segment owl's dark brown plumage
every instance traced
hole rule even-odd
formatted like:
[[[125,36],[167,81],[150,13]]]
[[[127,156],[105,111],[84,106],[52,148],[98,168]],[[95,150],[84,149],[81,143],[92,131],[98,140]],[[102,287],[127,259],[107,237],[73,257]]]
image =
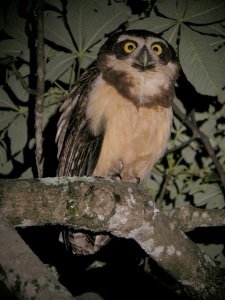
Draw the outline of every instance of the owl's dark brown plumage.
[[[57,176],[81,176],[85,175],[106,176],[119,175],[122,180],[133,180],[139,178],[142,183],[148,175],[154,165],[163,154],[169,137],[172,118],[172,103],[174,95],[174,85],[178,76],[179,68],[178,59],[173,48],[161,37],[151,32],[143,30],[131,30],[119,33],[110,36],[100,50],[97,59],[93,66],[86,70],[70,92],[65,102],[60,109],[61,115],[58,125],[57,137],[59,165]]]

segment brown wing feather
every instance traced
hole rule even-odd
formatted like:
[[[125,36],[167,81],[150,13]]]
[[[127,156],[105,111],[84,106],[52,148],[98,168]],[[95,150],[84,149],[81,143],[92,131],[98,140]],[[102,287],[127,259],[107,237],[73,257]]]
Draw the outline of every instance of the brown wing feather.
[[[94,82],[99,75],[100,71],[94,66],[86,71],[72,89],[63,105],[61,106],[60,111],[62,113],[58,123],[58,128],[56,138],[58,146],[58,155],[59,163],[57,173],[58,176],[78,176],[91,175],[97,163],[101,149],[104,132],[104,130],[97,136],[91,132],[88,120],[86,114],[89,99],[88,97],[91,87]]]

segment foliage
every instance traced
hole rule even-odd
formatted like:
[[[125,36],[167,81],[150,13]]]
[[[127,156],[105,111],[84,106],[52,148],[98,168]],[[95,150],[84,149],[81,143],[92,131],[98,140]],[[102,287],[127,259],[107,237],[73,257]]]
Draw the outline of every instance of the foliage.
[[[179,54],[182,71],[177,83],[175,104],[185,113],[192,113],[193,119],[202,132],[206,134],[214,148],[218,161],[225,166],[225,46],[225,4],[223,0],[207,0],[135,1],[131,6],[130,1],[82,0],[68,0],[67,2],[58,0],[45,0],[45,43],[46,81],[43,130],[49,125],[50,119],[54,115],[70,87],[79,77],[82,72],[96,57],[99,48],[105,40],[107,34],[121,27],[126,27],[130,29],[146,29],[159,33],[175,47]],[[4,6],[4,14],[1,18],[0,52],[1,62],[0,111],[0,172],[3,178],[36,176],[34,126],[34,106],[35,96],[29,93],[17,76],[13,66],[22,76],[24,82],[31,87],[35,80],[34,65],[35,39],[33,35],[34,20],[32,1],[28,1],[25,12],[16,9],[21,6],[23,1],[12,1]],[[155,167],[146,185],[152,195],[158,197],[162,188],[162,184],[166,182],[163,207],[165,209],[191,204],[201,207],[222,209],[225,205],[224,198],[212,159],[207,152],[199,139],[191,139],[192,133],[183,123],[180,119],[174,116],[171,139],[168,146],[169,152]],[[3,64],[4,59],[14,57],[14,62]],[[138,6],[141,1],[143,5],[143,11],[138,10]],[[185,146],[176,150],[183,142]],[[225,258],[220,253],[221,261]]]

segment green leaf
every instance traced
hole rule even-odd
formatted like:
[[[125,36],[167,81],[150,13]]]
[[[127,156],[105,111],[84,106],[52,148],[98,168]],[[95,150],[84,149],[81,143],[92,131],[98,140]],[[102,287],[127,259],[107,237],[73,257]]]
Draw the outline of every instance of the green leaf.
[[[1,88],[0,89],[0,108],[9,108],[13,110],[18,111],[18,108],[12,101],[9,97],[7,93]],[[1,118],[0,120],[1,122]]]
[[[200,244],[198,242],[198,246],[208,255],[215,261],[217,261],[220,265],[221,268],[225,268],[225,256],[223,254],[224,244],[208,244],[210,245]]]
[[[2,141],[0,141],[0,174],[4,174],[5,175],[9,174],[12,170],[13,169],[13,165],[11,160],[7,160],[7,148],[6,144]]]
[[[194,195],[194,204],[197,206],[201,206],[206,205],[206,208],[211,209],[216,208],[220,209],[224,207],[225,205],[224,197],[220,188],[217,184],[202,184],[202,191],[195,194]]]
[[[33,178],[34,176],[33,175],[32,168],[28,168],[26,171],[21,174],[20,178],[27,179]]]
[[[130,22],[129,29],[145,29],[156,33],[160,33],[164,31],[169,29],[170,27],[174,27],[177,23],[178,22],[174,19],[171,19],[163,17],[157,16],[153,10],[151,14],[149,17],[148,17],[141,20],[135,20]],[[158,8],[161,9],[161,3],[160,6],[158,4]],[[167,2],[168,4],[168,1],[166,1]],[[170,3],[171,3],[171,1],[169,2]],[[170,5],[168,6],[171,7]]]
[[[29,61],[30,57],[29,55],[28,40],[26,34],[25,28],[26,24],[26,20],[20,17],[19,16],[17,12],[17,2],[13,1],[10,1],[10,6],[8,11],[5,25],[4,29],[7,33],[7,34],[13,38],[12,40],[6,40],[1,42],[1,47],[0,45],[1,52],[0,52],[2,55],[2,52],[7,51],[6,53],[9,55],[18,56],[22,57],[24,60]],[[8,52],[7,49],[7,45],[8,47]]]
[[[214,115],[210,114],[209,117],[200,128],[201,131],[205,133],[208,137],[212,137],[217,133],[217,129],[216,124],[217,124],[217,120],[216,120]]]
[[[7,156],[6,149],[7,147],[3,141],[0,141],[0,167],[1,167],[5,164],[7,160]]]
[[[70,53],[70,54],[62,52],[58,52],[54,57],[52,57],[46,65],[46,79],[50,80],[51,82],[55,81],[59,77],[67,70],[71,67],[74,62],[75,57],[74,55]]]
[[[22,50],[23,48],[20,43],[13,39],[7,39],[9,40],[4,40],[0,42],[0,56],[3,57],[7,56],[7,55],[15,57],[22,55]]]
[[[210,182],[215,182],[219,180],[219,178],[218,173],[214,172],[209,172],[211,173],[207,173],[204,177],[203,179],[205,183]]]
[[[118,25],[127,20],[130,14],[130,11],[126,5],[122,3],[118,4],[113,3],[108,6],[106,1],[104,4],[100,1],[81,0],[69,0],[67,10],[68,12],[67,16],[70,29],[75,40],[78,48],[79,55],[83,56],[86,51],[95,43],[103,38],[105,34],[110,32],[118,27]]]
[[[28,93],[23,87],[21,83],[16,77],[13,73],[8,80],[8,84],[18,99],[22,101],[23,102],[27,102],[29,100],[29,96]]]
[[[55,43],[55,44],[66,48],[73,52],[75,51],[75,48],[69,33],[67,29],[64,24],[63,20],[62,15],[56,12],[50,11],[52,12],[46,12],[45,15],[45,38]]]
[[[22,115],[18,115],[18,116],[10,125],[8,131],[8,135],[10,139],[11,150],[11,154],[13,155],[17,153],[23,149],[27,142],[27,122],[26,118]]]
[[[221,101],[225,101],[225,90],[221,90],[225,85],[225,69],[220,60],[218,55],[212,50],[206,37],[191,30],[187,26],[183,25],[181,27],[181,38],[179,50],[181,66],[189,81],[192,83],[199,93],[208,95],[212,96],[216,96],[220,97]]]
[[[1,166],[0,171],[1,174],[6,175],[10,173],[13,169],[13,165],[11,160],[10,160],[8,161],[7,161],[1,165],[1,163],[0,166]]]
[[[196,151],[195,151],[189,146],[183,149],[182,150],[182,156],[187,163],[191,164],[195,158],[196,154],[197,154]]]
[[[46,5],[47,4],[49,4],[54,7],[55,7],[59,10],[63,9],[62,8],[62,2],[59,0],[45,0]]]
[[[24,163],[24,156],[23,151],[20,151],[15,157],[14,155],[14,160],[18,161],[19,162],[22,164]]]
[[[25,30],[26,20],[20,17],[17,11],[17,2],[15,1],[11,1],[10,4],[10,6],[7,13],[6,24],[4,30],[12,37],[24,44],[27,42],[27,37],[25,33]]]
[[[197,24],[207,24],[224,20],[225,12],[225,4],[224,0],[204,0],[192,1],[186,0],[186,6],[187,10],[183,20]]]
[[[196,1],[188,0],[172,0],[166,1],[158,2],[157,6],[160,12],[166,16],[166,17],[176,19],[180,23],[185,22],[189,22],[197,24],[208,24],[213,22],[217,22],[224,19],[225,11],[225,4],[223,0],[217,0],[213,1],[209,0],[200,0]]]
[[[172,0],[168,1],[164,0],[165,1],[159,1],[159,3],[157,3],[157,7],[160,13],[166,16],[167,18],[174,19],[178,18],[183,15],[183,12],[182,12],[185,8],[184,4],[185,4],[186,1],[184,1],[180,0],[181,3],[178,8],[177,5],[177,0]],[[182,10],[179,9],[183,8],[182,9]]]
[[[1,111],[0,109],[0,130],[2,130],[8,127],[18,115],[18,112],[12,111],[11,110],[7,111]]]

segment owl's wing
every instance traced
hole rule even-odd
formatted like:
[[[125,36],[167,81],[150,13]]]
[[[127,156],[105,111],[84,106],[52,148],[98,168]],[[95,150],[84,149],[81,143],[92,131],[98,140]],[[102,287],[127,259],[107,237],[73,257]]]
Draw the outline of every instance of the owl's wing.
[[[58,146],[58,155],[59,163],[57,172],[57,176],[88,176],[92,174],[97,163],[102,145],[104,130],[97,136],[92,133],[89,126],[89,121],[86,116],[86,112],[89,100],[88,96],[93,83],[98,76],[100,71],[94,66],[86,71],[72,89],[63,105],[60,107],[61,116],[58,122],[58,128],[56,137],[56,141]]]

